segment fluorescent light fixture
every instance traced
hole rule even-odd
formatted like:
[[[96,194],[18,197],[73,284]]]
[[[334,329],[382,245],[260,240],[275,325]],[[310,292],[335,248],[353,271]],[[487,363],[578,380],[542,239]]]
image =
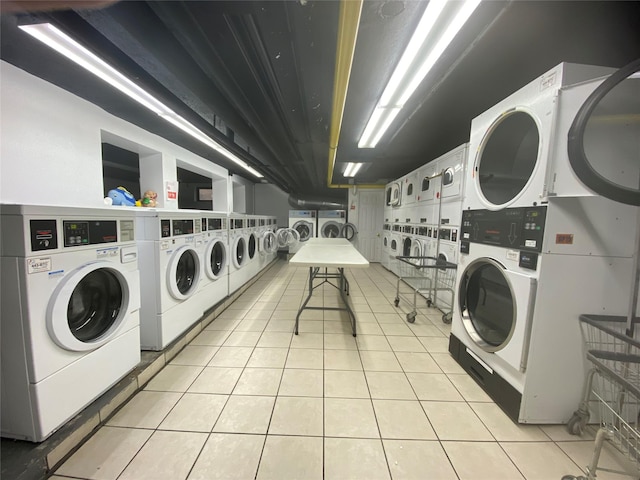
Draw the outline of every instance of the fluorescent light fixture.
[[[430,0],[420,21],[401,58],[378,102],[370,118],[358,143],[358,148],[374,148],[400,111],[457,34],[461,29],[480,3],[480,0],[453,1],[449,0]]]
[[[108,64],[57,28],[49,23],[18,26],[24,31],[47,45],[119,90],[131,98],[155,113],[165,120],[222,155],[257,178],[263,178],[262,174],[200,130]]]
[[[363,165],[363,163],[354,163],[348,162],[343,174],[344,177],[354,177]]]

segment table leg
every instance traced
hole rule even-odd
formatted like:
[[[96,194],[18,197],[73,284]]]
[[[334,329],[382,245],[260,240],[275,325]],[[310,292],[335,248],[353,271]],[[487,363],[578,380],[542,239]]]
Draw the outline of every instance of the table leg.
[[[309,267],[308,293],[307,297],[300,308],[296,317],[295,328],[294,334],[298,335],[299,331],[299,319],[301,314],[305,308],[311,298],[313,290],[313,280],[314,276],[313,267]]]

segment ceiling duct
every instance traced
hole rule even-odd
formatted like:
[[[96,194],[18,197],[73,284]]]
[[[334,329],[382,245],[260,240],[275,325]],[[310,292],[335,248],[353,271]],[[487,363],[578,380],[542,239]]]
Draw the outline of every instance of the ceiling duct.
[[[324,200],[317,198],[302,198],[294,194],[288,196],[288,203],[293,209],[308,210],[347,210],[347,204],[334,200]]]

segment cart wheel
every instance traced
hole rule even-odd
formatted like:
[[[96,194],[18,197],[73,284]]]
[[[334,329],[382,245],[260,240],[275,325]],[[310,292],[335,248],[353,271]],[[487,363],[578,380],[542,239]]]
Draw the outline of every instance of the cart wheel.
[[[395,298],[394,303],[394,304],[397,308],[399,304],[399,298]]]
[[[428,307],[431,307],[433,303],[431,299],[427,299],[426,302]]]
[[[452,322],[452,313],[442,314],[442,320],[444,324],[451,324]]]
[[[579,411],[574,412],[567,424],[567,428],[568,432],[572,435],[580,435],[584,432],[587,422],[589,418],[589,412]]]
[[[410,313],[406,315],[406,318],[409,323],[415,323],[416,313]]]

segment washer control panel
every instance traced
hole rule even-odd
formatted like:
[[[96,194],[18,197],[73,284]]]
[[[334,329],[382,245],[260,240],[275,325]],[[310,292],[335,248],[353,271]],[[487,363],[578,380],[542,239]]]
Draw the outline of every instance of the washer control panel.
[[[461,243],[465,243],[468,252],[468,243],[477,243],[504,247],[532,252],[541,252],[546,214],[546,207],[540,206],[538,207],[527,207],[504,209],[499,211],[483,210],[467,210],[462,212]]]

